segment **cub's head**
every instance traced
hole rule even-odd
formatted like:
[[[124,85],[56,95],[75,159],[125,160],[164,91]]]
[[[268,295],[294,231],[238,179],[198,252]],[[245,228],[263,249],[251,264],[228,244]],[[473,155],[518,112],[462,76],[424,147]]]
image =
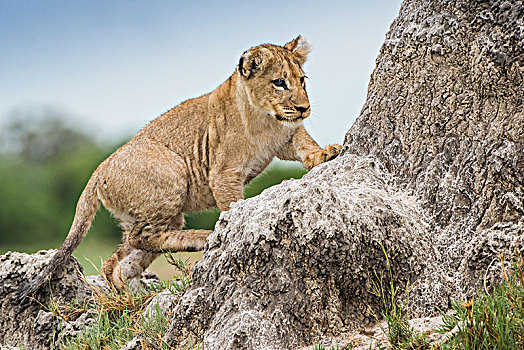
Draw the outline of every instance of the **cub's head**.
[[[306,77],[302,69],[310,49],[309,41],[299,36],[283,46],[267,44],[254,47],[248,50],[241,56],[238,67],[240,83],[244,86],[249,102],[255,109],[268,116],[286,124],[292,124],[299,123],[310,115],[310,104],[307,95],[305,81]]]

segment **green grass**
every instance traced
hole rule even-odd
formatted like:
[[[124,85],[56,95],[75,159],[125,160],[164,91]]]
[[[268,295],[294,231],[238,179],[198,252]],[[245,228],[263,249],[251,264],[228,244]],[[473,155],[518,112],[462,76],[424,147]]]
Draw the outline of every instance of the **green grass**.
[[[379,296],[383,303],[381,315],[386,322],[387,327],[382,328],[391,349],[402,350],[415,350],[436,349],[449,350],[453,349],[476,350],[524,350],[524,262],[521,255],[516,251],[517,257],[509,271],[504,266],[504,261],[501,255],[501,260],[503,267],[503,278],[501,284],[493,288],[490,293],[478,292],[475,298],[465,301],[452,301],[453,312],[441,314],[443,319],[440,329],[434,331],[449,335],[445,341],[440,344],[429,344],[425,334],[416,331],[407,323],[410,317],[408,308],[409,286],[405,286],[403,294],[401,289],[393,283],[393,275],[387,254],[384,250],[388,267],[389,283],[384,288],[384,274],[377,275],[377,282],[373,284],[371,292],[375,295]]]
[[[95,300],[86,305],[80,305],[70,304],[61,306],[52,300],[47,309],[64,322],[69,322],[75,319],[81,314],[94,309],[96,317],[84,327],[78,335],[64,340],[55,347],[68,350],[79,349],[87,350],[104,349],[118,349],[137,336],[140,340],[141,348],[155,350],[159,349],[166,350],[173,348],[165,342],[164,336],[169,326],[169,314],[160,309],[159,305],[151,304],[155,296],[166,289],[175,296],[181,297],[191,285],[190,267],[183,261],[168,253],[165,258],[179,271],[178,277],[166,282],[161,282],[155,286],[149,286],[147,290],[139,292],[124,291],[120,292],[114,289],[108,292],[102,291],[93,287]],[[143,313],[151,303],[148,314],[145,318]]]
[[[456,333],[449,341],[442,345],[440,349],[498,349],[503,350],[524,349],[524,262],[521,255],[517,254],[517,258],[510,273],[503,268],[503,279],[501,284],[493,289],[490,293],[479,292],[474,299],[463,302],[453,302],[454,315],[445,314],[441,332],[448,332],[455,329]],[[503,265],[505,261],[501,258]]]
[[[372,282],[371,293],[379,298],[382,302],[382,309],[380,315],[386,322],[386,327],[381,327],[386,337],[391,349],[400,350],[408,349],[417,350],[429,349],[429,344],[425,335],[415,330],[409,323],[410,314],[408,306],[409,294],[410,289],[409,285],[404,286],[402,291],[394,282],[393,273],[388,254],[382,245],[382,249],[386,259],[388,279],[389,283],[384,282],[385,277],[383,270],[380,274],[375,271],[375,276],[377,280]],[[375,315],[378,322],[380,317],[374,311],[370,309],[371,313]]]

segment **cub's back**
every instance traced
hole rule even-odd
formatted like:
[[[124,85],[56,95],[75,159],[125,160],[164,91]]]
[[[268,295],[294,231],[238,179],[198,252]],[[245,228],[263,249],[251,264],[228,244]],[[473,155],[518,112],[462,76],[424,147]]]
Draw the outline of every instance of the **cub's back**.
[[[156,141],[164,145],[180,156],[194,158],[201,158],[201,154],[195,154],[195,146],[201,143],[206,136],[210,117],[208,108],[209,94],[207,94],[196,98],[188,100],[168,111],[145,126],[135,137],[139,138],[146,137]]]

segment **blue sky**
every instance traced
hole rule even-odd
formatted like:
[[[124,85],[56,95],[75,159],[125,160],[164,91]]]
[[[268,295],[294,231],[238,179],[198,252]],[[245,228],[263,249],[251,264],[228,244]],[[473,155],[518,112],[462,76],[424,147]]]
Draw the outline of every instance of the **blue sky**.
[[[313,49],[305,66],[306,73],[309,77],[308,88],[313,114],[304,123],[306,128],[321,145],[342,142],[344,134],[358,115],[365,99],[369,78],[385,34],[400,8],[400,0],[338,1],[167,1],[16,1],[0,0],[0,126],[30,110],[37,114],[46,109],[59,109],[69,116],[71,122],[107,141],[116,140],[132,135],[148,122],[184,100],[210,92],[232,74],[242,52],[252,46],[265,42],[283,44],[300,34],[312,41]]]

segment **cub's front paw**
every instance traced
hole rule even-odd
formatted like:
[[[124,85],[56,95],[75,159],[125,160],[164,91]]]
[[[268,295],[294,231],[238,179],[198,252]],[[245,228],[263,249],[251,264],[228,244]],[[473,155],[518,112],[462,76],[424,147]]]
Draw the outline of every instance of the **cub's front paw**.
[[[311,170],[314,167],[329,160],[333,159],[338,156],[343,146],[336,144],[333,145],[328,145],[323,149],[310,153],[306,158],[303,163],[307,170]]]
[[[326,157],[325,161],[328,161],[333,159],[337,157],[340,153],[342,149],[342,146],[337,144],[332,144],[334,145],[329,145],[325,147],[323,149],[326,155]]]

